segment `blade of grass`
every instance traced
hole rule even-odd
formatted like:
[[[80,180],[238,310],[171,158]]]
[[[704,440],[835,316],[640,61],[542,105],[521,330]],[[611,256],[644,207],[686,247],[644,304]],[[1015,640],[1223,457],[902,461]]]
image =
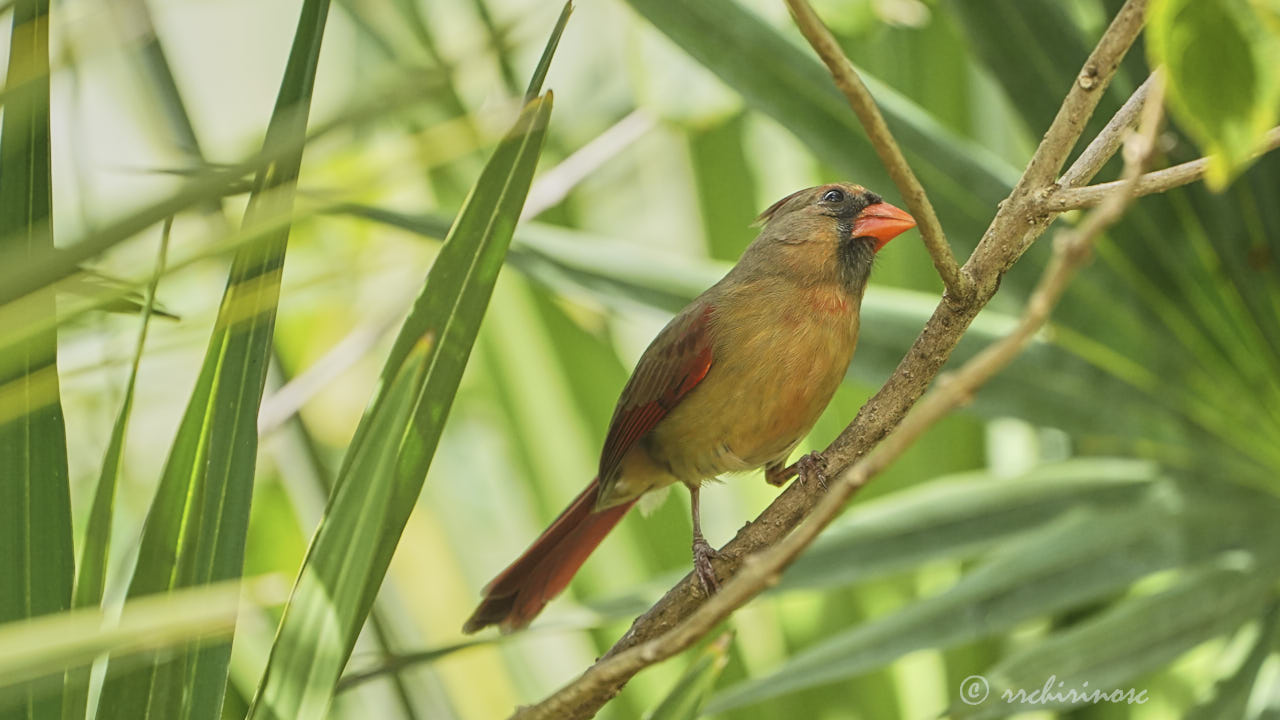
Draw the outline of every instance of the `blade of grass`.
[[[700,715],[701,708],[724,668],[729,662],[728,650],[734,634],[730,631],[724,633],[705,647],[691,663],[672,689],[653,710],[646,714],[645,720],[696,720]]]
[[[1201,643],[1228,632],[1261,615],[1277,575],[1273,557],[1268,565],[1256,565],[1257,558],[1240,552],[1182,572],[1169,587],[1159,592],[1126,598],[1096,616],[1009,655],[984,673],[990,684],[990,697],[1005,700],[972,706],[954,705],[946,715],[959,718],[1000,717],[1019,711],[1061,709],[1080,703],[1080,699],[1046,697],[1044,702],[1024,702],[1029,692],[1041,686],[1050,675],[1069,688],[1122,688],[1134,678],[1165,665]]]
[[[396,380],[384,381],[353,442],[289,604],[250,718],[321,717],[418,493],[500,263],[530,181],[551,107],[549,95],[528,106],[515,132],[501,145],[428,276],[427,288],[404,325],[383,377],[403,378],[412,356],[401,349],[406,342],[432,341],[419,347],[425,369],[406,387]],[[401,421],[378,433],[401,400],[413,401]]]
[[[70,606],[74,567],[65,428],[59,393],[56,332],[50,328],[0,356],[0,579],[0,623],[64,610]],[[50,129],[49,114],[48,0],[25,0],[14,4],[7,83],[16,88],[6,103],[0,135],[0,254],[13,258],[19,271],[32,257],[53,251]],[[28,720],[50,720],[61,717],[61,699],[57,696],[35,699],[28,690],[13,709],[0,711],[0,717]],[[56,314],[52,292],[33,298],[26,320],[39,322]]]
[[[91,505],[78,565],[73,601],[74,608],[97,607],[102,600],[110,543],[115,493],[123,456],[123,446],[134,395],[139,367],[155,302],[157,286],[164,270],[172,224],[172,218],[164,224],[154,272],[143,303],[141,324],[120,410],[114,423]],[[63,720],[82,720],[87,713],[89,672],[87,667],[68,674],[64,687]]]
[[[1068,514],[1083,509],[1115,511],[1140,506],[1160,479],[1159,470],[1151,463],[1117,458],[1091,458],[1038,467],[1015,478],[999,478],[983,471],[942,478],[861,504],[831,528],[786,572],[773,592],[847,586],[941,561],[971,558],[992,548],[1016,542]]]
[[[1259,493],[1238,493],[1222,502],[1175,491],[1172,486],[1153,485],[1145,501],[1113,509],[1109,507],[1077,508],[996,551],[946,592],[917,601],[897,611],[836,634],[790,657],[776,672],[744,682],[717,695],[708,706],[711,713],[744,706],[857,675],[882,666],[916,649],[945,647],[1005,632],[1028,619],[1047,616],[1112,595],[1151,574],[1233,554],[1257,558],[1258,575],[1273,577],[1277,570],[1270,550],[1276,538],[1270,519],[1275,503]]]
[[[527,104],[513,130],[502,140],[473,188],[428,275],[424,290],[407,317],[382,373],[382,379],[346,454],[327,509],[310,547],[286,610],[261,685],[250,709],[249,720],[314,718],[323,717],[422,485],[530,185],[540,153],[552,107],[551,92]],[[553,34],[543,55],[549,59],[564,23]],[[562,18],[571,10],[567,3]]]
[[[1186,715],[1187,720],[1212,720],[1216,718],[1247,717],[1247,707],[1256,684],[1261,679],[1260,670],[1274,648],[1277,639],[1277,630],[1280,625],[1280,609],[1274,601],[1257,624],[1257,636],[1253,646],[1236,671],[1218,681],[1215,685],[1213,695],[1195,706]]]
[[[97,608],[84,608],[21,622],[0,625],[0,713],[11,712],[14,698],[32,691],[57,696],[58,680],[65,669],[85,668],[103,654],[112,653],[114,658],[126,658],[125,667],[150,653],[172,647],[194,637],[225,636],[233,630],[241,598],[265,607],[283,602],[284,590],[278,576],[267,576],[242,582],[234,581],[130,601],[125,604],[118,618],[110,618]]]
[[[333,650],[340,646],[351,646],[364,618],[341,612],[357,603],[363,591],[361,583],[342,582],[366,569],[378,539],[376,520],[389,512],[399,490],[392,483],[380,479],[394,478],[398,457],[399,443],[414,409],[416,396],[425,378],[437,340],[430,334],[423,336],[390,383],[388,404],[372,420],[370,426],[384,442],[363,446],[353,464],[371,482],[350,500],[359,513],[327,513],[320,532],[330,529],[350,542],[346,553],[321,553],[324,534],[317,534],[290,601],[259,692],[251,704],[249,717],[267,716],[289,718],[322,717],[327,710],[333,691],[333,683],[326,683],[325,670],[332,672],[334,682],[346,660],[346,652],[340,658]],[[293,657],[297,665],[280,667],[277,658],[287,657],[289,620],[300,616],[322,636],[310,639],[329,642],[329,652],[315,654],[308,662]],[[302,669],[301,682],[282,683],[283,695],[270,695],[273,678],[290,675]],[[317,602],[305,606],[299,599],[314,598]],[[321,682],[310,682],[318,670]],[[331,574],[337,580],[331,584],[325,578]]]
[[[432,88],[414,75],[414,83],[398,83],[320,125],[305,135],[276,137],[259,152],[237,163],[203,169],[172,194],[102,226],[96,231],[69,241],[57,250],[41,249],[29,258],[6,246],[5,236],[0,236],[0,305],[13,301],[79,271],[80,264],[106,251],[169,217],[195,207],[202,207],[223,196],[244,192],[243,177],[289,166],[291,158],[299,155],[305,146],[342,129],[385,118],[389,114],[422,102]]]
[[[144,0],[129,0],[126,4],[129,16],[144,29],[143,35],[147,39],[137,52],[137,58],[157,101],[154,106],[176,136],[175,149],[187,154],[197,167],[205,166],[207,161],[178,86],[159,34],[155,32],[150,10]],[[414,720],[416,716],[408,688],[402,677],[397,674],[391,677],[405,720]],[[371,617],[372,630],[379,645],[385,652],[390,650],[390,632],[376,608]],[[315,453],[311,452],[307,456],[312,462],[308,469],[315,482],[322,487],[326,495],[331,489],[330,476],[321,465]],[[226,234],[231,234],[220,197],[209,199],[206,209]],[[309,430],[299,416],[293,416],[294,430],[301,435],[308,449],[314,451],[315,446]],[[279,369],[284,367],[273,343],[273,362]],[[246,687],[245,707],[247,710],[249,692]]]
[[[144,530],[138,562],[128,594],[132,597],[236,577],[241,573],[255,468],[257,441],[256,421],[267,370],[289,227],[285,225],[237,251],[205,361],[173,446]],[[176,656],[108,679],[98,707],[100,718],[218,718],[225,689],[230,648],[226,642],[192,644]],[[258,173],[243,225],[252,227],[260,217],[287,216],[292,205],[318,59],[328,10],[328,0],[307,0],[302,9],[292,49],[264,143],[264,154],[282,146],[297,147]]]
[[[321,449],[301,413],[294,412],[281,424],[287,424],[286,431],[292,435],[290,442],[296,443],[299,449],[300,461],[291,462],[290,471],[304,475],[319,496],[328,498],[333,488],[332,470],[323,459]],[[369,629],[377,649],[386,656],[392,654],[397,646],[390,613],[376,602],[369,615]],[[410,686],[401,673],[390,673],[389,678],[398,701],[403,720],[415,720],[421,715],[415,707]],[[273,353],[273,363],[280,373],[280,385],[285,386],[290,380],[289,364],[282,358],[277,348]],[[258,678],[255,674],[252,684],[245,693],[245,712]],[[262,430],[262,419],[268,412],[265,404],[260,417],[259,433],[264,437],[270,434],[271,430]],[[316,521],[315,516],[302,520],[307,526]],[[380,329],[373,336],[380,337],[385,333]],[[267,403],[272,402],[268,396]],[[278,392],[278,387],[272,392]]]

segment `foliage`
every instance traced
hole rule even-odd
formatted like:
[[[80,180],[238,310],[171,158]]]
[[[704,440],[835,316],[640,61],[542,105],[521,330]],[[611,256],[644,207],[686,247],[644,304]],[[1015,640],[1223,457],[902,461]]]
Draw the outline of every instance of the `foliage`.
[[[4,6],[13,19],[0,142],[0,578],[0,682],[0,718],[221,717],[495,717],[547,694],[606,650],[634,616],[688,570],[685,497],[625,521],[530,632],[460,643],[459,629],[480,587],[590,479],[615,398],[634,359],[666,317],[717,277],[750,239],[752,215],[795,187],[846,177],[897,198],[850,112],[776,2],[646,0],[584,4],[567,24],[550,7],[522,0],[350,0],[260,4],[249,28],[241,11],[192,3],[61,3],[21,0]],[[1261,717],[1280,711],[1272,686],[1280,564],[1274,525],[1280,487],[1280,160],[1252,157],[1280,107],[1274,2],[1153,2],[1145,52],[1132,52],[1089,127],[1097,129],[1158,62],[1167,66],[1174,116],[1157,165],[1212,155],[1210,182],[1141,200],[1111,233],[1044,333],[1018,361],[886,474],[771,590],[728,622],[733,635],[636,678],[603,715],[736,718],[993,716],[1014,711],[1002,691],[1063,684],[1146,689],[1147,704],[1075,708],[1072,718]],[[868,81],[960,256],[974,246],[1119,0],[827,0],[816,5]],[[823,447],[895,365],[932,310],[940,283],[911,234],[882,252],[864,308],[860,347],[847,381],[805,446]],[[959,363],[1009,328],[1048,250],[1037,246],[1011,273],[955,354]],[[707,530],[714,543],[754,516],[775,492],[753,475],[703,495]],[[261,581],[235,618],[220,580],[265,574],[297,579],[283,611]],[[182,320],[120,318],[93,310],[147,288],[145,309],[163,300]],[[87,263],[122,282],[54,303],[52,287]],[[638,140],[605,132],[632,112],[649,122]],[[969,706],[959,687],[972,674],[989,682],[989,699]],[[343,673],[380,673],[333,694]],[[172,216],[168,259],[154,241]]]
[[[1221,190],[1249,162],[1262,145],[1263,135],[1280,121],[1280,76],[1273,70],[1280,62],[1280,8],[1260,1],[1236,0],[1206,3],[1181,0],[1160,0],[1152,5],[1149,53],[1153,65],[1162,65],[1168,68],[1173,106],[1199,146],[1212,156],[1207,182]]]

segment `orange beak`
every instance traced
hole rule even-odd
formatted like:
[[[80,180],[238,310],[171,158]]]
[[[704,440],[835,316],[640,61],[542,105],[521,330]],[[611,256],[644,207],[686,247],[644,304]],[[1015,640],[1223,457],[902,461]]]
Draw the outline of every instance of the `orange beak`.
[[[878,251],[896,236],[916,226],[915,218],[902,210],[886,202],[881,202],[866,207],[858,217],[852,227],[852,237],[870,237],[876,241],[875,250]]]

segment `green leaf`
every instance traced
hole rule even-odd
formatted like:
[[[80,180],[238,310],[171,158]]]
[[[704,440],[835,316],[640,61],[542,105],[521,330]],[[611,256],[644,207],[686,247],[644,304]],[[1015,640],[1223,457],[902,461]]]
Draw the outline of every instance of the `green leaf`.
[[[1259,679],[1259,673],[1264,662],[1274,649],[1277,638],[1277,630],[1280,626],[1280,608],[1274,604],[1257,624],[1255,640],[1251,649],[1234,673],[1217,683],[1213,696],[1206,701],[1195,706],[1186,716],[1187,720],[1215,720],[1219,718],[1245,718],[1250,698]]]
[[[97,608],[83,608],[25,621],[0,625],[0,713],[13,712],[13,703],[31,692],[56,698],[64,670],[83,668],[83,672],[69,673],[68,678],[88,679],[88,666],[105,653],[113,653],[113,673],[151,660],[160,652],[197,637],[230,636],[243,599],[260,606],[278,605],[283,599],[283,589],[277,575],[246,581],[233,581],[128,601],[118,613],[105,613]]]
[[[563,32],[574,9],[572,0],[567,0],[559,16],[532,76],[525,93],[524,100],[526,104],[532,102],[541,94],[543,85],[553,57]]]
[[[1076,80],[1076,75],[1088,56],[1101,27],[1086,32],[1072,15],[1080,10],[1052,0],[958,0],[950,5],[964,29],[977,60],[994,76],[1030,134],[1037,138],[1049,127],[1057,113],[1064,96]],[[1079,148],[1097,133],[1133,88],[1122,67],[1093,115],[1088,121]]]
[[[1207,492],[1166,483],[1149,484],[1141,502],[1077,508],[1005,545],[944,593],[916,601],[898,611],[837,634],[791,657],[775,673],[749,680],[714,697],[707,710],[719,712],[860,674],[884,665],[916,649],[943,648],[1006,631],[1027,620],[1063,611],[1112,594],[1151,574],[1231,552],[1255,558],[1273,574],[1277,571],[1270,548],[1277,540],[1269,515],[1278,505],[1268,496],[1221,486]],[[997,507],[994,516],[997,520],[1009,509]],[[949,530],[943,526],[938,532],[945,537]]]
[[[132,407],[139,367],[155,302],[156,290],[164,268],[172,223],[171,219],[164,226],[154,273],[143,304],[141,325],[120,409],[112,430],[93,497],[77,570],[73,606],[77,608],[97,607],[102,599],[107,569],[116,486],[122,463],[124,440]],[[67,676],[63,710],[64,720],[78,720],[84,718],[87,712],[89,671],[85,668]]]
[[[829,74],[810,51],[798,48],[770,26],[732,0],[702,0],[693,3],[670,0],[628,0],[637,11],[724,82],[742,94],[750,106],[773,117],[806,144],[816,156],[853,180],[884,193],[892,192],[893,185],[847,103],[837,91]],[[1006,196],[1018,173],[984,149],[955,135],[915,104],[866,74],[864,78],[914,170],[930,193],[942,223],[959,247],[972,247],[985,229],[996,203]]]
[[[856,506],[819,538],[785,573],[776,591],[844,586],[921,566],[927,562],[972,557],[1002,542],[1008,542],[1037,530],[1065,514],[1085,508],[1100,510],[1135,506],[1147,496],[1159,474],[1152,464],[1139,461],[1106,458],[1077,460],[1040,467],[1020,477],[999,479],[983,471],[940,479]]]
[[[958,717],[999,717],[1018,710],[1066,708],[1079,703],[1064,701],[1038,702],[1031,693],[1044,687],[1051,677],[1062,686],[1053,685],[1053,689],[1128,690],[1127,683],[1146,672],[1162,667],[1188,650],[1208,640],[1231,631],[1249,619],[1258,616],[1277,576],[1273,556],[1266,565],[1258,565],[1258,557],[1244,552],[1227,554],[1212,563],[1180,574],[1168,589],[1127,598],[1096,616],[1022,650],[1010,654],[985,674],[990,686],[989,700],[978,705],[952,707]]]
[[[734,634],[730,631],[723,634],[709,644],[696,656],[668,694],[649,712],[644,716],[645,720],[694,720],[699,717],[701,708],[724,667],[729,661],[728,651]]]
[[[261,684],[250,709],[249,720],[322,718],[389,564],[407,519],[419,494],[536,168],[552,107],[551,92],[527,104],[511,132],[502,140],[478,179],[433,264],[423,290],[402,327],[385,366],[377,389],[348,449],[324,515],[314,537],[285,613]],[[563,25],[558,25],[547,45],[554,48]]]
[[[632,307],[639,305],[676,313],[693,298],[722,277],[729,267],[726,263],[700,262],[649,248],[638,248],[634,244],[562,227],[527,221],[518,228],[506,257],[508,263],[534,281],[558,293],[573,296],[585,295],[613,306]],[[364,205],[346,204],[335,207],[332,212],[343,213],[380,222],[434,239],[444,237],[450,229],[450,221],[438,214],[410,215]]]
[[[265,381],[289,228],[287,224],[265,234],[260,242],[241,247],[236,253],[205,361],[178,431],[145,526],[129,595],[134,597],[237,577],[241,574],[257,450],[257,416]],[[218,718],[224,694],[230,648],[226,642],[195,643],[171,659],[155,662],[110,679],[103,688],[98,716],[110,718]],[[288,217],[291,210],[320,47],[328,9],[328,0],[309,0],[303,5],[293,46],[264,144],[267,150],[286,145],[299,148],[258,173],[242,225],[253,228],[261,217]]]
[[[745,114],[738,113],[720,121],[689,129],[688,138],[691,164],[704,236],[706,240],[708,255],[720,260],[735,261],[743,250],[740,227],[743,218],[754,217],[760,210],[754,206],[758,194],[745,144]]]
[[[436,343],[434,336],[424,335],[398,370],[388,389],[388,402],[370,421],[370,432],[381,440],[357,448],[351,467],[370,483],[359,492],[335,496],[333,506],[351,509],[346,512],[327,512],[301,572],[275,644],[260,693],[251,706],[250,718],[265,713],[270,717],[322,717],[328,706],[334,684],[324,685],[326,670],[336,675],[346,663],[346,654],[339,656],[330,649],[346,644],[345,634],[358,630],[361,621],[343,610],[358,606],[364,589],[363,574],[377,549],[376,544],[381,536],[377,521],[392,511],[392,503],[403,499],[394,482],[401,439],[406,431]],[[307,639],[317,651],[308,662],[293,657],[294,666],[280,666],[281,658],[289,657],[288,648],[295,646],[287,634],[290,622],[305,622],[316,635]],[[268,696],[275,672],[284,675],[299,673],[302,681],[286,686],[298,695]],[[349,543],[345,552],[328,551],[329,538],[339,535]],[[318,672],[320,683],[306,682]]]
[[[264,171],[286,169],[307,144],[328,136],[338,130],[386,118],[389,114],[422,102],[434,88],[415,74],[412,82],[399,83],[367,100],[354,104],[338,115],[317,125],[313,131],[304,135],[276,137],[258,152],[237,163],[206,168],[196,173],[175,192],[66,243],[56,250],[49,248],[28,256],[0,242],[0,307],[79,272],[82,264],[170,217],[195,207],[204,208],[226,196],[252,190],[257,184],[246,185],[245,176],[260,176]],[[259,224],[243,226],[223,239],[233,246],[261,240],[287,226],[293,217],[287,212],[280,216],[272,216],[265,210],[285,210],[264,204]]]
[[[1252,160],[1253,154],[1259,150],[1266,132],[1280,121],[1280,9],[1247,0],[1155,0],[1149,9],[1148,46],[1151,66],[1163,65],[1167,68],[1170,105],[1176,116],[1211,160],[1205,178],[1210,187],[1221,190]]]
[[[50,328],[0,353],[0,623],[62,611],[70,606],[74,568],[66,438],[59,388],[56,332]],[[24,0],[14,4],[7,76],[8,93],[0,136],[0,256],[13,259],[17,268],[38,254],[53,252],[49,111],[48,0]],[[39,700],[24,695],[16,708],[0,711],[0,718],[49,720],[61,717],[61,703],[57,695]],[[39,323],[55,317],[53,293],[30,295],[19,312],[8,316],[20,323]]]

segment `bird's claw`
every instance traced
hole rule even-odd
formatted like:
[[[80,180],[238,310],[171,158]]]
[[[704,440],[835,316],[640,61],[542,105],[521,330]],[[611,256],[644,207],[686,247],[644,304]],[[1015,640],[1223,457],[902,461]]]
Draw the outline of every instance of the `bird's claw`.
[[[718,591],[718,583],[712,561],[717,554],[705,539],[699,537],[694,540],[692,547],[695,572],[707,596],[711,595]]]
[[[827,461],[820,453],[815,451],[802,456],[796,463],[797,479],[800,484],[804,485],[811,479],[815,480],[824,492],[827,488],[827,478],[825,473],[827,468]]]

